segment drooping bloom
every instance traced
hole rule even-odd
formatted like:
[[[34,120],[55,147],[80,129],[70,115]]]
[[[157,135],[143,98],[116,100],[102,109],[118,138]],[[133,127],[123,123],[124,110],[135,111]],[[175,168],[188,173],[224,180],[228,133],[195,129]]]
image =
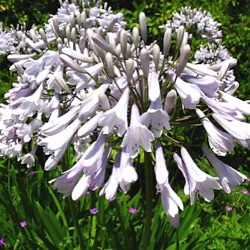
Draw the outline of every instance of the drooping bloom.
[[[146,126],[141,123],[140,118],[139,111],[136,105],[137,104],[133,104],[131,114],[131,119],[130,126],[127,131],[122,142],[121,147],[126,148],[126,150],[130,155],[131,158],[135,158],[138,155],[139,151],[139,147],[142,146],[146,152],[151,152],[151,143],[154,139],[154,135],[153,134]]]
[[[156,154],[155,175],[156,175],[157,185],[158,189],[161,194],[161,198],[162,202],[165,212],[169,219],[172,225],[177,228],[179,224],[179,216],[178,211],[179,209],[183,210],[183,204],[180,198],[174,191],[170,185],[169,182],[168,171],[166,167],[165,161],[162,148],[159,142],[157,145]]]
[[[220,180],[221,185],[225,192],[229,193],[235,190],[236,186],[241,184],[243,181],[247,179],[247,177],[234,169],[228,165],[224,163],[220,160],[211,152],[205,147],[202,147],[203,151],[207,158],[213,166],[215,169],[217,173]]]
[[[121,137],[125,132],[128,126],[127,121],[127,112],[129,96],[129,90],[130,89],[126,88],[123,93],[121,97],[115,106],[104,113],[101,116],[99,120],[99,126],[103,126],[103,130],[105,134],[109,134],[114,131],[118,134],[117,135]]]
[[[200,109],[196,109],[196,112],[200,119],[208,135],[208,141],[210,146],[214,153],[221,156],[225,156],[227,152],[232,151],[233,151],[234,146],[233,141],[233,136],[225,132],[224,132],[217,128],[213,124],[205,115]]]
[[[214,197],[214,189],[218,190],[222,188],[218,182],[219,178],[217,177],[213,177],[206,173],[201,170],[195,163],[187,151],[183,146],[181,149],[181,154],[182,158],[180,157],[175,153],[173,157],[178,167],[181,171],[186,181],[184,189],[184,193],[187,195],[190,195],[190,200],[191,204],[194,204],[195,196],[196,192],[197,193],[205,199],[205,200],[210,202]]]

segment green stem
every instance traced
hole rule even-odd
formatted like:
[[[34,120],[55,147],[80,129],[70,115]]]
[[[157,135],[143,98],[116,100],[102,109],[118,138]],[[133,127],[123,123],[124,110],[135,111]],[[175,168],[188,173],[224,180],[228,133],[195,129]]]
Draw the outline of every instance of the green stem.
[[[71,199],[69,198],[68,197],[69,204],[71,215],[73,219],[74,226],[77,233],[78,240],[79,242],[80,250],[84,250],[87,248],[85,248],[81,232],[79,224],[77,218],[76,218],[73,206],[73,203]]]
[[[153,174],[152,171],[153,169],[151,163],[151,158],[150,153],[145,152],[144,155],[145,176],[145,182],[146,202],[146,216],[144,224],[144,229],[142,239],[142,250],[147,250],[150,242],[151,230],[152,219],[153,213],[153,189],[154,191],[152,178]]]

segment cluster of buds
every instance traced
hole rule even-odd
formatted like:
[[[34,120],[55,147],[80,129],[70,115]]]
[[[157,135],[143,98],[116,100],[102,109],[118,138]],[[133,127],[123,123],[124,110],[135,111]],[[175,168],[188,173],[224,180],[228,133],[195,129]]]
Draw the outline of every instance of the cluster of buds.
[[[178,209],[183,209],[183,202],[170,185],[169,176],[165,161],[165,152],[171,144],[174,151],[170,153],[173,161],[182,173],[186,182],[184,189],[185,194],[190,196],[191,204],[193,204],[197,193],[209,202],[214,198],[214,190],[224,189],[228,194],[247,178],[220,160],[216,155],[223,156],[234,149],[234,144],[238,143],[249,149],[250,125],[244,120],[250,113],[250,104],[231,95],[239,86],[233,84],[229,92],[222,87],[224,78],[227,72],[236,62],[233,58],[212,65],[188,62],[191,50],[184,27],[180,26],[177,30],[166,29],[161,50],[157,42],[147,44],[147,21],[144,13],[139,14],[139,28],[135,27],[130,31],[126,30],[122,14],[115,14],[105,4],[101,7],[98,1],[93,5],[86,1],[62,2],[57,14],[51,17],[44,29],[39,29],[39,35],[28,44],[29,53],[21,54],[11,54],[7,57],[13,64],[10,69],[17,72],[18,80],[6,95],[6,104],[1,104],[0,113],[0,152],[2,156],[16,157],[29,167],[34,165],[37,147],[42,147],[48,157],[43,169],[50,170],[59,165],[66,151],[72,148],[75,154],[75,164],[50,183],[65,196],[71,196],[73,200],[79,199],[90,190],[100,189],[100,195],[104,195],[109,202],[115,199],[119,188],[126,194],[132,183],[138,180],[136,159],[145,152],[152,155],[157,189],[160,193],[166,214],[174,227],[178,227],[179,221]],[[207,134],[207,146],[202,147],[204,154],[215,169],[218,176],[214,177],[200,169],[194,161],[185,146],[185,141],[177,141],[173,132],[176,126],[180,126],[195,119]],[[191,116],[186,116],[184,112],[189,112]]]

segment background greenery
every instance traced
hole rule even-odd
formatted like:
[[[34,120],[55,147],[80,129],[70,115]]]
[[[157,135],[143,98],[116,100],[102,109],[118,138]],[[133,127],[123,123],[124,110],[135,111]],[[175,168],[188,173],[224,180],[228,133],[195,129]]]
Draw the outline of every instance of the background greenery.
[[[110,203],[95,193],[91,193],[77,202],[72,202],[68,199],[62,199],[61,195],[53,191],[52,186],[47,182],[58,175],[56,171],[44,172],[41,165],[37,164],[34,169],[27,169],[14,160],[1,159],[0,166],[0,237],[7,237],[6,249],[81,249],[114,249],[139,249],[143,224],[145,202],[140,192],[133,192],[129,195],[119,195],[118,199]],[[180,183],[179,194],[184,201],[185,209],[181,214],[181,225],[177,231],[170,226],[157,196],[154,197],[155,206],[150,249],[233,249],[250,249],[250,226],[250,194],[243,194],[242,190],[249,189],[249,181],[245,183],[230,195],[220,192],[216,193],[216,198],[212,203],[207,203],[201,199],[193,206],[189,206],[189,200],[184,196],[182,191],[183,183]],[[221,28],[223,32],[225,46],[238,61],[235,71],[236,78],[240,85],[237,95],[244,99],[249,99],[250,87],[250,77],[249,70],[250,66],[249,53],[250,29],[250,14],[249,1],[223,0],[211,1],[207,0],[193,1],[182,1],[178,0],[168,1],[140,1],[110,0],[109,3],[115,11],[122,11],[129,28],[138,24],[138,15],[142,10],[146,13],[149,29],[150,40],[162,41],[162,30],[157,27],[172,17],[173,12],[180,10],[182,6],[190,6],[209,11],[215,20],[223,24]],[[34,24],[41,25],[49,18],[49,13],[55,14],[59,5],[56,0],[34,1],[24,0],[0,0],[0,15],[5,27],[25,22],[29,28]],[[8,72],[9,64],[4,56],[0,56],[0,90],[1,98],[10,87],[16,77]],[[237,147],[236,153],[229,156],[228,163],[248,175],[250,158],[249,153]],[[94,207],[98,208],[99,214],[91,215],[89,210]],[[133,207],[138,210],[138,214],[130,214],[127,209]],[[77,238],[77,230],[80,230],[83,236],[82,241]],[[20,227],[20,221],[27,221],[28,225],[24,228]],[[233,211],[226,211],[227,205],[233,206]],[[204,164],[201,158],[199,164]]]

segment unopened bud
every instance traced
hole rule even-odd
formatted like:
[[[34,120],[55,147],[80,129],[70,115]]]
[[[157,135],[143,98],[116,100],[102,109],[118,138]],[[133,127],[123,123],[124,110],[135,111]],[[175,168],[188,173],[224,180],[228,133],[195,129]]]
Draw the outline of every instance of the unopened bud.
[[[229,61],[227,60],[225,61],[224,61],[222,65],[218,74],[217,79],[221,81],[223,79],[227,72],[229,68]]]
[[[66,36],[68,40],[70,39],[71,31],[70,27],[68,25],[65,30]]]
[[[153,54],[153,58],[155,65],[156,69],[157,69],[159,64],[160,58],[160,47],[156,44],[154,44],[152,52]]]
[[[56,80],[60,87],[66,91],[66,92],[71,93],[71,91],[67,84],[63,78],[58,72],[54,72],[54,76]]]
[[[76,28],[73,27],[71,30],[71,38],[74,44],[76,43]]]
[[[48,46],[48,42],[45,32],[43,28],[40,28],[39,30],[39,34],[40,34],[42,39],[46,46]]]
[[[100,92],[98,96],[100,103],[100,107],[101,105],[102,110],[106,111],[106,110],[110,109],[110,105],[107,97],[105,93],[104,92]]]
[[[149,53],[147,49],[143,48],[140,53],[141,67],[141,68],[143,72],[144,77],[147,77],[148,76],[149,68]]]
[[[56,16],[54,16],[52,20],[52,26],[51,24],[52,30],[57,37],[60,35],[59,24],[58,25],[58,20]]]
[[[187,44],[188,40],[188,32],[184,32],[183,38],[182,41],[181,47]]]
[[[81,100],[85,100],[87,97],[87,95],[84,89],[83,88],[80,92],[80,96]]]
[[[178,49],[181,48],[182,40],[183,42],[183,37],[185,30],[184,26],[182,25],[178,28],[177,33],[177,47]]]
[[[130,57],[126,62],[126,69],[127,81],[129,82],[131,81],[134,70],[134,62]]]
[[[109,44],[109,43],[104,40],[101,36],[95,33],[93,33],[91,37],[94,42],[98,47],[107,52],[109,52],[114,55],[115,55],[115,52]]]
[[[177,94],[175,90],[173,89],[171,90],[167,93],[167,94],[164,104],[164,110],[168,113],[170,113],[175,105],[176,105],[177,98]]]
[[[79,27],[81,27],[81,16],[80,12],[77,12],[76,14],[76,18],[78,26]]]
[[[71,58],[85,62],[93,63],[91,62],[93,62],[92,58],[89,57],[84,55],[81,53],[69,48],[66,48],[64,47],[61,52],[64,54],[65,54],[71,57]]]
[[[119,58],[121,54],[121,44],[120,43],[116,46],[116,51],[115,49],[116,52],[116,54]]]
[[[146,17],[144,12],[141,12],[139,15],[139,22],[141,34],[142,40],[143,38],[144,43],[146,43],[147,39],[147,26]]]
[[[70,26],[71,28],[75,27],[75,16],[73,12],[71,12],[70,15]]]
[[[108,52],[105,57],[106,64],[107,68],[106,69],[109,76],[109,77],[113,78],[115,76],[114,69],[113,57],[111,53],[109,52]]]
[[[171,28],[167,28],[164,34],[163,45],[163,52],[165,57],[167,57],[169,52],[169,50],[171,46],[172,31]]]
[[[135,46],[136,47],[138,47],[140,40],[139,29],[136,27],[134,27],[132,31],[132,39]]]
[[[191,49],[189,44],[185,44],[187,45],[182,46],[180,50],[180,56],[178,62],[178,64],[176,70],[176,75],[179,76],[185,67],[188,61]]]
[[[127,33],[123,28],[120,32],[120,38],[121,50],[123,57],[126,57],[127,49]]]

